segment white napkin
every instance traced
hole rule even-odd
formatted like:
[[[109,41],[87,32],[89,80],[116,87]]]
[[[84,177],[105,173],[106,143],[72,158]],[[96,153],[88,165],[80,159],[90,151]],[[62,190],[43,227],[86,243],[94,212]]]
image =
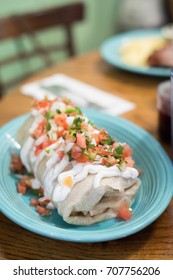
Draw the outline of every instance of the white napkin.
[[[21,92],[26,95],[31,96],[36,99],[41,100],[46,96],[53,99],[56,96],[65,96],[69,98],[78,106],[82,108],[86,108],[86,107],[104,111],[105,112],[114,115],[119,115],[131,110],[135,109],[135,104],[119,97],[106,92],[84,83],[80,81],[67,76],[63,74],[57,74],[44,79],[39,81],[27,84],[21,87]]]

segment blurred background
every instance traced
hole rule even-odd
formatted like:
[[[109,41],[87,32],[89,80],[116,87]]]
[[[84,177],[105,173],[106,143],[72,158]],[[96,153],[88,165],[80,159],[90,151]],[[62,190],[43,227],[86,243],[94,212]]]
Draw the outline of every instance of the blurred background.
[[[172,9],[172,0],[99,0],[83,0],[79,1],[73,0],[32,0],[28,1],[18,0],[13,1],[9,0],[0,0],[0,19],[15,15],[19,15],[53,8],[80,2],[84,5],[83,19],[77,22],[73,25],[72,33],[74,41],[75,56],[93,50],[97,50],[103,41],[108,38],[119,32],[125,31],[138,28],[152,28],[161,26],[171,21]],[[42,55],[34,55],[34,56],[21,62],[16,61],[11,63],[0,65],[0,80],[8,85],[8,81],[15,76],[19,77],[21,73],[25,72],[27,73],[44,68],[45,64]],[[31,52],[33,48],[33,42],[26,33],[18,38],[7,38],[4,40],[1,35],[5,25],[0,26],[0,61],[3,59],[8,58],[9,54],[15,55],[17,51],[21,48],[28,52]],[[51,30],[42,31],[37,34],[37,38],[42,45],[46,47],[48,45],[58,41],[63,42],[65,39],[65,34],[63,28],[58,28],[54,27]],[[62,61],[67,58],[67,54],[63,51],[58,52],[54,51],[51,55],[53,62],[56,63]],[[17,41],[17,48],[13,41]]]
[[[80,54],[95,49],[108,37],[115,33],[116,28],[115,24],[117,0],[87,0],[83,1],[67,0],[37,0],[39,1],[32,0],[28,1],[18,0],[13,1],[9,0],[0,0],[0,17],[7,17],[16,14],[21,14],[46,9],[78,2],[83,2],[85,7],[84,16],[83,20],[74,24],[73,29],[73,34],[76,54]],[[41,56],[35,56],[32,58],[24,62],[26,67],[21,67],[21,63],[16,62],[1,68],[1,79],[6,82],[15,75],[20,75],[20,72],[33,70],[42,68],[44,64]],[[38,35],[40,42],[44,45],[50,44],[59,41],[65,41],[65,36],[63,28],[52,28],[52,30],[41,32]],[[8,55],[16,52],[16,47],[13,39],[0,41],[0,59],[2,58],[8,57]],[[52,55],[55,62],[63,61],[68,55],[62,51],[57,53],[55,51]],[[31,40],[26,36],[22,36],[22,43],[27,51],[31,51],[33,46]]]

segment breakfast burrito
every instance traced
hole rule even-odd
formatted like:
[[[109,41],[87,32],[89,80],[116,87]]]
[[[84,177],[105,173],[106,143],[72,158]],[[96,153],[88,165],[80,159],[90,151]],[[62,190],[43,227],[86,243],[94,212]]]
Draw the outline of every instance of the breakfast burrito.
[[[134,201],[140,185],[139,175],[132,158],[132,150],[126,142],[122,143],[111,137],[105,129],[98,129],[68,98],[56,99],[51,100],[34,101],[30,116],[28,118],[19,130],[17,134],[17,139],[21,146],[20,158],[27,171],[30,176],[29,184],[32,190],[41,190],[41,196],[36,203],[36,209],[42,215],[47,214],[50,209],[55,208],[64,221],[70,224],[79,225],[90,225],[105,220],[113,218],[128,220],[132,214],[132,209],[130,208]]]

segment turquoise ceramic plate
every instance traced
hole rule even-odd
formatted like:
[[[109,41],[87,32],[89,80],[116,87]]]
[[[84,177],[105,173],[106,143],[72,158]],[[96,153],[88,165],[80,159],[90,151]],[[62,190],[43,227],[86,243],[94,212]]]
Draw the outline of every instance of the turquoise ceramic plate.
[[[141,178],[142,184],[137,197],[133,205],[133,217],[128,221],[122,221],[113,219],[90,226],[75,226],[65,223],[60,216],[56,213],[46,219],[42,217],[29,205],[30,195],[19,195],[16,190],[16,182],[9,172],[9,166],[10,158],[9,151],[13,146],[13,139],[19,126],[22,124],[26,116],[23,116],[13,120],[0,129],[0,168],[1,172],[0,181],[0,208],[3,213],[17,224],[33,232],[52,238],[71,241],[82,242],[96,242],[117,239],[133,234],[141,230],[158,218],[168,205],[171,199],[173,191],[172,185],[173,179],[173,173],[172,164],[158,142],[151,137],[147,132],[126,120],[116,117],[111,117],[108,115],[91,110],[85,112],[91,120],[100,127],[104,127],[110,132],[112,136],[116,135],[118,140],[129,143],[134,150],[134,157],[136,161],[136,165],[143,170],[143,174]]]
[[[137,67],[129,65],[124,63],[121,57],[120,52],[121,48],[124,44],[125,43],[136,39],[148,37],[161,37],[161,31],[157,29],[155,30],[140,30],[123,33],[110,38],[103,43],[100,49],[101,54],[103,58],[104,59],[109,63],[112,65],[121,69],[140,74],[155,76],[169,77],[170,75],[170,69],[166,68],[152,67]]]

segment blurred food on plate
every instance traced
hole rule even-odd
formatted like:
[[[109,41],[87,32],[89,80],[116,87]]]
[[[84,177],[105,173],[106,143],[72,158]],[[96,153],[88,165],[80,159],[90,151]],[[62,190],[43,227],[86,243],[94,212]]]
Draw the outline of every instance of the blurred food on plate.
[[[166,47],[168,41],[163,38],[159,37],[142,37],[144,38],[140,38],[128,41],[121,46],[120,54],[123,61],[125,63],[129,65],[136,66],[148,66],[148,58],[154,53],[152,52],[158,51]]]
[[[149,56],[147,61],[150,66],[159,67],[173,67],[173,44],[171,43],[168,44],[159,50],[154,50],[152,54]]]

